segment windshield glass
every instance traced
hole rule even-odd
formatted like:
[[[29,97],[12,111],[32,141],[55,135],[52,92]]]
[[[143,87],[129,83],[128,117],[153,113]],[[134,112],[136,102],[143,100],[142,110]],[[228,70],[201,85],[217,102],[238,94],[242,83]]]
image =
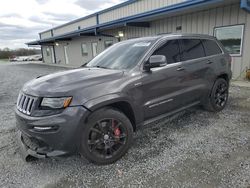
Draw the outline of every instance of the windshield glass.
[[[106,50],[97,56],[86,65],[86,67],[95,67],[111,69],[116,69],[121,70],[126,69],[130,69],[136,66],[138,62],[154,42],[154,39],[148,40],[150,39],[144,40],[140,40],[136,39],[138,40],[130,40],[123,42],[118,43],[110,47]]]

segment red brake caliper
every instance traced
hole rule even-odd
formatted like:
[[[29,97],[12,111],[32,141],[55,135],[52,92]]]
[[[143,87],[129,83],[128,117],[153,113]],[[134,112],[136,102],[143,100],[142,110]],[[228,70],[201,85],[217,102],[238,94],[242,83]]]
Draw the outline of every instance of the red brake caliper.
[[[120,136],[121,132],[119,128],[115,126],[117,125],[116,124],[114,120],[112,120],[112,127],[114,131],[114,135],[118,137]]]

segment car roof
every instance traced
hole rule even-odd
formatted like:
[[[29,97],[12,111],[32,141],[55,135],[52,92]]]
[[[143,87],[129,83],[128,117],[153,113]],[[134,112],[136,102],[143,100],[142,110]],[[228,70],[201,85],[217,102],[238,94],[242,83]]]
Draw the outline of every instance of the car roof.
[[[160,34],[160,36],[159,34],[160,38],[193,38],[206,39],[210,39],[214,40],[217,39],[213,36],[204,34],[197,34],[181,33],[173,33],[169,34]]]
[[[186,38],[184,37],[190,38],[188,37],[192,38],[209,39],[214,39],[212,40],[217,39],[213,36],[204,34],[197,34],[181,33],[174,33],[164,34],[165,33],[161,34],[155,36],[143,37],[131,39],[129,40],[155,40],[165,38]]]
[[[152,41],[158,41],[164,39],[174,39],[189,38],[206,39],[211,40],[215,40],[217,39],[213,36],[202,34],[196,34],[180,33],[172,33],[168,34],[160,34],[155,36],[151,36],[135,38],[129,39],[121,42],[135,42]]]

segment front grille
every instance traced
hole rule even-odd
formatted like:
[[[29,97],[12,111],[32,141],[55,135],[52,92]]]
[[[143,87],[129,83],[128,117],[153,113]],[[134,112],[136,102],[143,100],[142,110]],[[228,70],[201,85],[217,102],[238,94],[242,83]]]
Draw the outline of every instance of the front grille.
[[[17,109],[23,113],[29,115],[31,114],[31,111],[34,105],[35,101],[35,97],[33,97],[26,95],[22,93],[20,93],[18,97],[17,104]]]

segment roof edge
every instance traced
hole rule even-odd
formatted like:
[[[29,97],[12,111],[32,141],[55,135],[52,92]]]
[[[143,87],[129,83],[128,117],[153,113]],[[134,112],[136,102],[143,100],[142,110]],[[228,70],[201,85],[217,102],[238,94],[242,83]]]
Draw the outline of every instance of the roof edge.
[[[179,10],[180,11],[185,10],[185,9],[190,7],[191,6],[201,6],[214,3],[221,2],[224,0],[189,0],[176,4],[168,6],[142,13],[126,17],[108,22],[106,23],[100,24],[86,28],[78,30],[73,31],[56,36],[48,38],[38,40],[38,42],[52,41],[66,37],[70,37],[70,36],[74,35],[74,36],[81,33],[94,32],[98,28],[100,29],[115,25],[138,20],[142,19],[144,17],[148,17],[153,16],[159,14],[163,14],[165,13]],[[28,44],[32,43],[31,41],[30,43],[26,43]]]
[[[53,27],[50,29],[48,29],[39,33],[40,34],[41,34],[51,31],[51,30],[60,28],[64,26],[66,26],[70,24],[75,23],[79,21],[87,19],[109,11],[125,6],[133,3],[139,0],[128,0],[126,1],[121,3],[110,7],[103,10],[98,11],[92,14],[90,14],[86,16],[70,21],[64,24],[59,25],[55,27]]]

